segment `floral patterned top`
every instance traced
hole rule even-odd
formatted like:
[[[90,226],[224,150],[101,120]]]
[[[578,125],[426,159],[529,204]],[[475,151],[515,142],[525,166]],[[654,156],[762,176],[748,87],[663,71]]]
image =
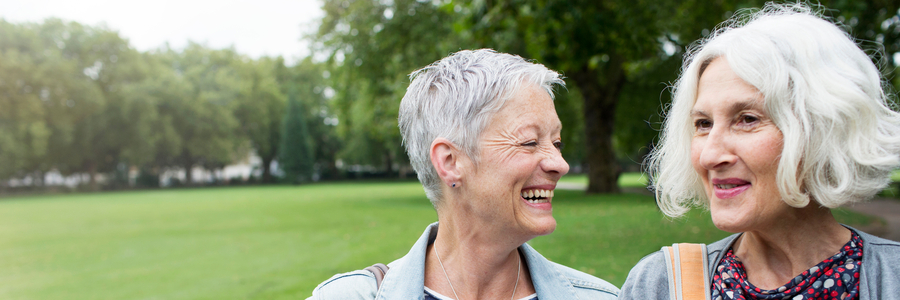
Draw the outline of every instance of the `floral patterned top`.
[[[859,279],[863,253],[863,242],[857,233],[851,230],[851,239],[845,244],[840,252],[798,275],[785,285],[773,290],[765,290],[754,286],[749,282],[743,264],[730,248],[716,268],[713,278],[712,295],[712,300],[742,299],[789,299],[794,300],[817,299],[859,299]]]

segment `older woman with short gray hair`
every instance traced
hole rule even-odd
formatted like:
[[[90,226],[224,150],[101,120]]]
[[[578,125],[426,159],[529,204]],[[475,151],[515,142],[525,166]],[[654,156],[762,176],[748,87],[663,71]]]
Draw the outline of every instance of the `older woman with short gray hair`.
[[[562,126],[553,104],[553,86],[564,84],[558,73],[514,55],[483,49],[472,51],[460,51],[411,74],[412,81],[400,105],[399,126],[412,165],[437,213],[439,222],[429,225],[407,255],[389,264],[380,282],[381,271],[358,271],[336,275],[315,288],[312,299],[615,299],[618,289],[601,279],[549,261],[525,243],[535,237],[552,233],[557,226],[551,210],[557,181],[570,169],[560,153]]]
[[[691,50],[675,88],[673,102],[665,123],[661,142],[652,155],[651,164],[658,204],[664,213],[675,218],[694,206],[708,207],[715,227],[736,234],[706,246],[704,273],[710,274],[705,287],[709,299],[898,299],[900,288],[900,244],[837,223],[830,209],[870,198],[889,183],[891,171],[900,165],[900,115],[889,108],[880,71],[847,33],[803,4],[769,4],[759,12],[739,14]],[[660,251],[643,258],[631,271],[622,289],[622,299],[670,299],[673,284],[667,276],[668,251]]]

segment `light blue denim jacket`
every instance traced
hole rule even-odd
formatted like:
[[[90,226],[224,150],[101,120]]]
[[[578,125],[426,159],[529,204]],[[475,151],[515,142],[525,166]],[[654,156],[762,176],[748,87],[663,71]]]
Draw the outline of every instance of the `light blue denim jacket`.
[[[381,284],[381,288],[377,289],[374,275],[370,271],[360,270],[336,275],[318,285],[308,300],[331,299],[424,299],[424,268],[427,246],[433,242],[437,234],[438,224],[433,222],[425,231],[412,248],[407,255],[389,264],[390,269],[386,274]],[[564,299],[616,299],[619,290],[611,284],[593,276],[550,261],[545,258],[526,243],[519,247],[525,259],[539,300]]]
[[[873,299],[885,300],[890,299],[900,299],[900,254],[900,243],[877,237],[849,227],[844,225],[855,232],[863,239],[863,256],[860,271],[860,300]],[[657,251],[643,258],[630,272],[622,288],[619,299],[669,299],[669,289],[665,259],[662,251]],[[715,268],[740,234],[734,234],[724,239],[708,245],[709,274],[714,274]]]

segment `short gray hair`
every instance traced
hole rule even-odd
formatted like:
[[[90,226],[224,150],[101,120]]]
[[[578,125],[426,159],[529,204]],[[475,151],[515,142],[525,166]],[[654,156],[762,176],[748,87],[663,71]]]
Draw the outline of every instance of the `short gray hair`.
[[[783,135],[784,141],[777,172],[777,183],[782,200],[794,207],[805,207],[812,199],[823,206],[831,208],[868,199],[889,184],[891,171],[900,165],[900,115],[889,108],[885,89],[889,86],[871,59],[854,42],[848,34],[804,4],[768,4],[757,12],[744,12],[721,24],[714,33],[688,50],[680,77],[674,87],[673,102],[665,122],[659,146],[654,150],[649,161],[658,203],[663,212],[672,217],[683,215],[692,206],[707,206],[709,202],[699,176],[692,167],[690,148],[693,129],[690,112],[696,99],[699,78],[707,65],[716,57],[724,57],[735,74],[759,90],[765,101],[765,109]]]
[[[443,137],[460,147],[473,160],[478,161],[479,137],[495,113],[525,84],[539,86],[549,93],[552,99],[554,85],[564,86],[561,75],[540,64],[527,61],[519,56],[501,53],[488,49],[459,51],[432,64],[410,74],[411,83],[400,105],[398,124],[411,164],[424,188],[427,196],[436,208],[441,196],[441,181],[430,159],[430,146],[436,138]]]

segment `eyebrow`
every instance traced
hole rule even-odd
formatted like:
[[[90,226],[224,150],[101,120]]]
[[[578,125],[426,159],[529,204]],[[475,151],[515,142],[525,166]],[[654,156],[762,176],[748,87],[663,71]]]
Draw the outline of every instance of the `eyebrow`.
[[[735,112],[749,109],[753,107],[760,99],[754,98],[749,98],[740,100],[731,104],[729,108],[729,112]],[[693,109],[692,108],[690,116],[695,117],[701,116],[704,117],[708,117],[710,114],[703,110]]]
[[[540,126],[536,124],[529,124],[527,125],[520,126],[515,130],[520,133],[527,130],[534,130],[540,132]],[[561,132],[563,125],[561,121],[554,124],[551,128],[551,132]]]

